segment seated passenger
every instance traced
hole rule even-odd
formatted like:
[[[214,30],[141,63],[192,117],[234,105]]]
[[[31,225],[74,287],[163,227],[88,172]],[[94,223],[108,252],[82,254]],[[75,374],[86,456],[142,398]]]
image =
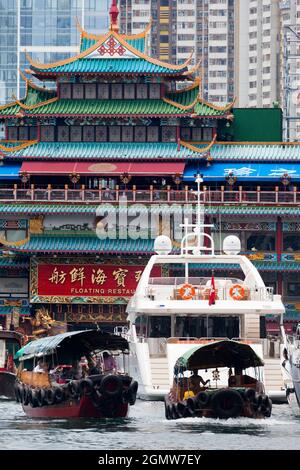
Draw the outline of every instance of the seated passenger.
[[[38,362],[38,364],[34,367],[33,372],[38,373],[48,373],[49,367],[47,363],[42,359],[41,358]]]
[[[196,369],[193,370],[193,376],[192,374],[189,378],[189,387],[192,392],[196,395],[200,390],[201,387],[200,384],[204,387],[209,383],[210,383],[210,380],[209,379],[205,381],[204,381],[202,377],[198,375],[198,370]]]
[[[103,354],[103,360],[104,372],[110,372],[114,370],[116,370],[117,366],[115,358],[107,351],[104,351]]]

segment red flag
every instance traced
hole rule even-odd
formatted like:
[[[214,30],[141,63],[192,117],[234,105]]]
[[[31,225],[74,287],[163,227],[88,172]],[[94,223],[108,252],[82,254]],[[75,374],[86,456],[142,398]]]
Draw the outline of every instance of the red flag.
[[[214,276],[212,273],[211,282],[210,292],[209,299],[209,306],[214,305],[215,303],[216,298],[215,283]]]

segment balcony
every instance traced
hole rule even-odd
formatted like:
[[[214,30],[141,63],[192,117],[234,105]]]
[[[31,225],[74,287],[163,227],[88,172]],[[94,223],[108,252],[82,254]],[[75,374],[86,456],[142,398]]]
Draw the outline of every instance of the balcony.
[[[11,188],[0,188],[0,202],[44,202],[59,203],[63,202],[82,203],[100,203],[104,202],[113,204],[118,203],[125,197],[129,203],[173,204],[174,203],[196,203],[196,197],[194,193],[187,187],[183,190],[177,190],[169,188],[162,190],[156,189],[151,186],[148,188],[138,189],[135,187],[129,190],[122,190],[117,186],[115,190],[105,189],[86,189],[84,185],[79,189],[71,189],[67,185],[63,188],[56,188],[49,186],[46,188],[36,188],[33,184],[28,188],[20,188],[16,185]],[[234,190],[226,190],[223,186],[218,190],[203,189],[203,195],[202,199],[205,204],[214,205],[234,205],[238,206],[242,205],[279,206],[296,206],[300,204],[300,192],[295,186],[291,190],[282,190],[277,187],[272,191],[261,191],[259,187],[252,191],[246,191],[241,187]]]

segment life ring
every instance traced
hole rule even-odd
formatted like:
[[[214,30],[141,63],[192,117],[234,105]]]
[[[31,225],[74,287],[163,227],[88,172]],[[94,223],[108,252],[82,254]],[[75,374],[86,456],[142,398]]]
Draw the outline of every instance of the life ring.
[[[213,396],[211,400],[211,405],[216,417],[222,419],[235,418],[239,416],[242,410],[243,406],[243,400],[240,394],[235,390],[224,389],[216,392]]]
[[[186,283],[179,288],[179,293],[180,297],[184,300],[188,300],[192,299],[195,295],[196,292],[194,286],[191,284]]]
[[[245,291],[244,287],[239,284],[235,284],[230,288],[229,293],[230,297],[234,300],[241,301],[239,300],[243,300],[246,298],[245,295]]]
[[[100,388],[100,392],[105,396],[109,398],[117,397],[121,394],[123,386],[123,383],[121,378],[115,375],[109,375],[104,377],[101,383]]]

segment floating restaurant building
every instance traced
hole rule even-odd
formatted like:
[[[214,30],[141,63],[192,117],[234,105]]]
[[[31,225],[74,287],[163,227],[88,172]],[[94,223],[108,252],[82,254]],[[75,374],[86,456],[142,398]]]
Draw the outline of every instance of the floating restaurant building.
[[[298,187],[300,176],[300,146],[281,142],[281,109],[234,109],[234,102],[222,108],[206,102],[200,95],[199,66],[190,67],[191,57],[179,65],[171,65],[150,57],[146,49],[151,25],[140,35],[124,35],[119,33],[117,23],[118,11],[113,0],[111,11],[111,28],[105,35],[95,36],[81,29],[80,53],[71,58],[52,64],[35,63],[30,58],[30,68],[21,74],[26,84],[26,94],[24,98],[0,107],[0,120],[5,123],[6,139],[0,142],[0,223],[1,227],[0,288],[0,321],[3,325],[19,317],[34,316],[37,310],[44,308],[54,319],[67,322],[70,329],[97,323],[108,328],[126,324],[126,305],[134,290],[149,256],[153,253],[153,240],[158,233],[171,234],[175,238],[176,223],[184,214],[191,215],[196,201],[193,193],[195,173],[203,173],[204,185],[205,218],[214,228],[217,250],[228,233],[238,235],[241,239],[243,252],[247,254],[260,271],[266,283],[283,296],[287,308],[285,319],[287,326],[300,319],[300,243],[299,238],[300,216],[300,193]],[[42,82],[52,82],[56,87],[47,89]],[[271,318],[267,324],[270,332],[275,330]],[[234,274],[236,267],[232,264],[229,271]],[[108,226],[108,237],[102,236]],[[179,246],[175,239],[174,249]],[[168,220],[163,217],[170,213]]]

